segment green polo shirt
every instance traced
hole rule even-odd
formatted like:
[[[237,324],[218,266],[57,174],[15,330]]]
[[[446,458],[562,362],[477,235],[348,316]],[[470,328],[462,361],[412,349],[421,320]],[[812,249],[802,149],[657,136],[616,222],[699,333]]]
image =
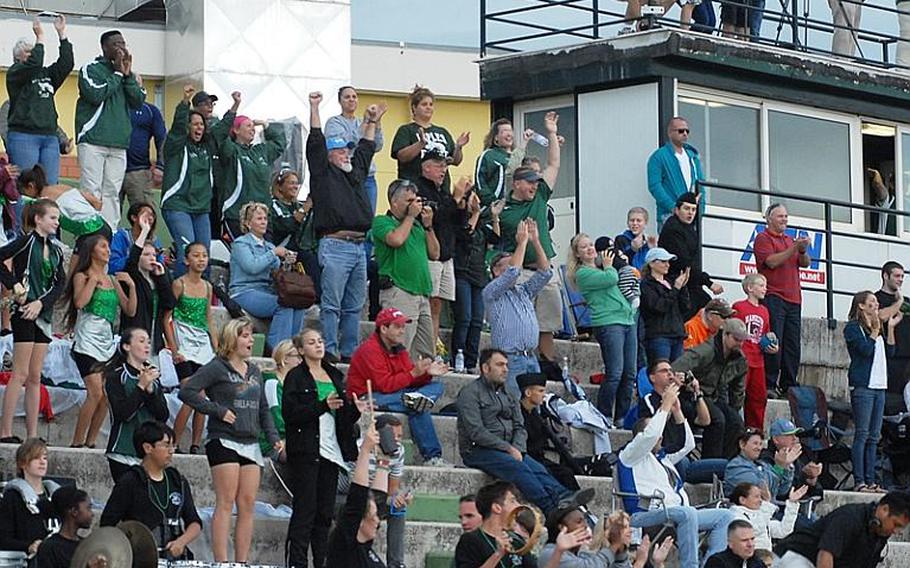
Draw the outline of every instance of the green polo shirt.
[[[385,241],[386,236],[400,226],[400,221],[390,214],[375,216],[371,229],[375,256],[379,265],[379,275],[391,278],[395,286],[411,294],[429,297],[432,292],[432,282],[429,270],[425,231],[418,220],[413,223],[409,236],[403,245],[397,248],[389,247]]]
[[[542,178],[538,183],[538,188],[532,201],[518,201],[511,193],[500,216],[501,236],[501,244],[506,251],[514,252],[516,245],[516,234],[518,223],[528,218],[534,219],[538,227],[541,244],[548,258],[552,258],[556,255],[549,232],[548,219],[548,201],[553,191]],[[523,264],[526,268],[536,266],[536,254],[533,247],[529,244],[527,248]]]

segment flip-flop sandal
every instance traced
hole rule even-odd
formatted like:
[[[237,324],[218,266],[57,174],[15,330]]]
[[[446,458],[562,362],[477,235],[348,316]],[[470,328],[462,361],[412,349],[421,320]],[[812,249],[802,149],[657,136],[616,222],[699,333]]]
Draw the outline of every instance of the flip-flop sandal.
[[[0,443],[9,444],[20,444],[22,443],[22,439],[16,436],[10,436],[6,437],[0,438]]]

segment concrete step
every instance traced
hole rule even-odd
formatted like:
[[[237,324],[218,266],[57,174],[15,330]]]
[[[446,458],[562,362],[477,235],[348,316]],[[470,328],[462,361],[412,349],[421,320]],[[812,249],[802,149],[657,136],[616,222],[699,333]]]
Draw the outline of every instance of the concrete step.
[[[829,397],[845,401],[847,397],[846,370],[849,364],[849,358],[843,338],[843,324],[839,322],[834,329],[829,328],[827,320],[808,318],[802,321],[802,364],[800,370],[800,383],[821,386]],[[592,340],[581,341],[557,340],[556,345],[559,358],[568,357],[572,372],[586,381],[590,375],[602,372],[603,364],[598,344]],[[362,320],[360,328],[361,341],[375,331],[375,323]],[[220,327],[221,323],[231,317],[224,308],[219,307],[215,309],[216,326]],[[483,332],[480,344],[481,348],[488,347],[491,343],[489,333]],[[450,330],[443,329],[439,334],[447,346],[450,340]],[[260,320],[257,324],[257,332],[267,332],[267,323]]]

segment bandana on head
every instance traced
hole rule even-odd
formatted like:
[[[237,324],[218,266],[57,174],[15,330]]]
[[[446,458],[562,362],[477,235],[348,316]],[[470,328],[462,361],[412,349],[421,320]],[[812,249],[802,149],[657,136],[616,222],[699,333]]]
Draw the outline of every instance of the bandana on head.
[[[232,139],[235,138],[237,129],[246,121],[251,120],[250,118],[244,115],[237,115],[234,120],[230,132],[230,136]]]

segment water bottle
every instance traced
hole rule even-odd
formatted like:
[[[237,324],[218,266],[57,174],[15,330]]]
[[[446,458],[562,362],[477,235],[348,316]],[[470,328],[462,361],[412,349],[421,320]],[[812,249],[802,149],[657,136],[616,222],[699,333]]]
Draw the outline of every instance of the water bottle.
[[[539,133],[532,130],[531,139],[538,144],[543,147],[549,147],[549,142],[548,138]]]
[[[455,357],[454,366],[456,373],[465,373],[465,361],[463,351],[462,349],[458,349],[457,353]]]
[[[564,380],[571,380],[570,374],[569,359],[567,356],[564,356],[562,362],[561,371],[562,369],[562,376]]]

